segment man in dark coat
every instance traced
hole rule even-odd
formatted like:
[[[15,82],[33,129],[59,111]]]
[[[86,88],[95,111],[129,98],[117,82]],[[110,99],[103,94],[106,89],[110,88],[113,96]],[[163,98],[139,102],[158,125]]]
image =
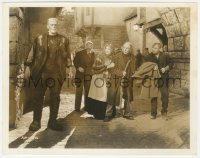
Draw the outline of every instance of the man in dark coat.
[[[158,67],[157,65],[154,69],[155,70],[159,69],[161,76],[161,77],[158,81],[158,86],[160,89],[161,94],[162,108],[161,113],[164,118],[167,119],[167,112],[169,95],[168,90],[168,84],[169,72],[172,68],[173,67],[173,63],[168,54],[164,52],[161,52],[162,49],[162,45],[159,43],[155,43],[153,46],[153,52],[148,55],[146,59],[147,59],[146,61],[157,63]],[[157,97],[153,97],[151,100],[151,119],[156,119],[157,111]]]
[[[69,40],[61,35],[57,34],[57,18],[49,18],[47,26],[48,30],[48,34],[44,34],[39,36],[35,39],[32,47],[30,53],[29,51],[28,57],[25,63],[25,65],[29,66],[30,70],[30,78],[29,83],[34,85],[30,86],[34,89],[30,90],[33,94],[31,101],[33,105],[33,121],[28,129],[32,131],[38,131],[41,127],[41,121],[43,105],[44,97],[47,88],[49,88],[50,94],[50,113],[48,125],[48,128],[55,130],[62,130],[62,126],[57,122],[57,117],[59,108],[60,98],[60,92],[64,81],[66,77],[66,67],[71,67],[71,59],[69,49]]]
[[[144,63],[146,60],[146,58],[149,54],[149,48],[145,48],[143,54],[142,52],[143,58]]]
[[[122,117],[133,120],[133,116],[130,102],[133,100],[132,89],[132,84],[131,76],[133,72],[135,69],[135,62],[132,54],[131,53],[132,46],[131,43],[127,42],[123,45],[122,50],[122,52],[120,52],[113,56],[112,60],[115,65],[114,67],[109,69],[109,72],[111,75],[108,88],[107,107],[104,121],[107,122],[111,120],[116,114],[116,106],[119,106],[120,102],[120,90],[122,87],[123,91],[123,97],[125,100],[124,107],[125,111]]]
[[[141,66],[144,60],[144,58],[140,51],[140,50],[139,48],[136,52],[135,57],[135,66],[136,70]]]
[[[84,87],[84,110],[87,111],[88,111],[88,95],[91,81],[92,77],[92,67],[94,63],[94,52],[92,51],[93,45],[94,44],[90,41],[87,41],[86,44],[86,49],[84,49],[76,53],[75,57],[73,62],[76,69],[75,80],[76,89],[75,100],[75,109],[76,111],[80,111],[82,97],[83,89]]]

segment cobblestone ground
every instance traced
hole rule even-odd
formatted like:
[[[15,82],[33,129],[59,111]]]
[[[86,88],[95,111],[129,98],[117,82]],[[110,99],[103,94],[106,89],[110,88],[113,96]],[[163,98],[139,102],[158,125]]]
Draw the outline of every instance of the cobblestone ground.
[[[96,120],[83,112],[79,113],[74,112],[74,97],[73,91],[69,91],[64,88],[62,93],[59,114],[59,121],[65,126],[65,130],[61,132],[54,131],[46,128],[47,124],[49,112],[48,106],[43,109],[42,128],[36,132],[32,132],[28,131],[29,124],[32,122],[32,112],[28,113],[23,116],[16,129],[10,129],[9,134],[9,147],[12,148],[189,148],[189,99],[175,94],[170,94],[169,109],[168,115],[170,119],[167,121],[162,118],[159,112],[156,120],[151,120],[149,115],[150,109],[150,100],[141,100],[136,98],[133,107],[135,116],[135,120],[127,120],[121,117],[116,118],[109,122],[104,122],[101,120]],[[160,101],[158,110],[160,112]]]

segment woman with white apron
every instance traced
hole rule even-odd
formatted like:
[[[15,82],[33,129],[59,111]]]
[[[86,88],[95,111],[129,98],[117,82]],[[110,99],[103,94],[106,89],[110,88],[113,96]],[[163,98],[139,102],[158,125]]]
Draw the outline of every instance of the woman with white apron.
[[[104,119],[105,115],[105,112],[107,104],[107,80],[109,77],[108,69],[114,67],[114,63],[112,61],[112,54],[113,50],[112,45],[108,44],[104,47],[103,53],[102,51],[100,55],[100,53],[95,56],[95,61],[93,67],[93,74],[90,87],[89,94],[88,93],[89,100],[88,98],[89,109],[88,113],[93,115],[96,119]]]

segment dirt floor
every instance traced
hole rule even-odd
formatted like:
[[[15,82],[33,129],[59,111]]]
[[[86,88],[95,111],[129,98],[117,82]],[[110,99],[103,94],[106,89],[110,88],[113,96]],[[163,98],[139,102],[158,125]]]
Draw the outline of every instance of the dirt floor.
[[[135,148],[133,149],[142,148],[189,148],[190,144],[189,139],[190,138],[189,131],[189,99],[175,94],[170,94],[169,103],[168,121],[164,120],[160,114],[161,104],[159,100],[158,112],[158,116],[156,120],[150,120],[150,100],[143,100],[136,98],[133,105],[135,120],[127,120],[121,117],[116,118],[109,122],[104,122],[101,120],[97,120],[83,112],[78,113],[74,111],[74,102],[75,98],[73,90],[69,90],[64,87],[61,96],[61,100],[59,112],[59,121],[65,126],[65,130],[61,132],[54,131],[46,128],[49,115],[49,108],[47,107],[43,108],[42,127],[38,132],[31,132],[27,130],[32,120],[32,112],[27,113],[23,116],[16,129],[10,129],[9,134],[9,147],[12,148]]]

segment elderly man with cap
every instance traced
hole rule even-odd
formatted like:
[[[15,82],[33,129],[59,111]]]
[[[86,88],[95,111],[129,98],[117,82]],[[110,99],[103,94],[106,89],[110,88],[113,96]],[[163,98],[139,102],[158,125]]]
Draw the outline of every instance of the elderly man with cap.
[[[88,106],[88,95],[90,87],[90,85],[92,77],[92,67],[94,63],[94,58],[95,56],[93,50],[92,52],[93,46],[93,45],[92,41],[86,41],[85,48],[77,52],[74,58],[73,62],[76,69],[75,80],[76,89],[75,100],[75,111],[79,112],[80,110],[82,97],[83,89],[84,87],[84,110],[88,112],[89,111]]]
[[[107,97],[107,105],[106,112],[104,120],[104,122],[108,122],[112,120],[116,115],[116,107],[120,105],[120,90],[122,87],[122,96],[124,100],[124,110],[123,117],[129,120],[133,120],[134,119],[133,114],[131,102],[133,101],[132,82],[131,75],[134,73],[135,69],[135,59],[132,53],[132,44],[129,42],[125,42],[122,47],[122,51],[113,56],[113,63],[116,65],[112,68],[108,70],[111,75],[109,82],[108,92]]]
[[[50,94],[50,112],[48,124],[48,128],[55,130],[61,130],[64,128],[57,121],[57,117],[59,108],[60,98],[60,93],[63,83],[66,78],[66,67],[71,67],[71,58],[69,48],[69,40],[63,36],[57,33],[57,18],[49,18],[47,24],[48,33],[40,35],[34,40],[33,45],[28,55],[28,57],[25,63],[30,69],[30,81],[32,81],[34,85],[31,90],[32,94],[31,104],[33,104],[33,121],[28,129],[31,131],[38,131],[41,127],[41,121],[43,105],[44,98],[47,88],[49,88]]]

